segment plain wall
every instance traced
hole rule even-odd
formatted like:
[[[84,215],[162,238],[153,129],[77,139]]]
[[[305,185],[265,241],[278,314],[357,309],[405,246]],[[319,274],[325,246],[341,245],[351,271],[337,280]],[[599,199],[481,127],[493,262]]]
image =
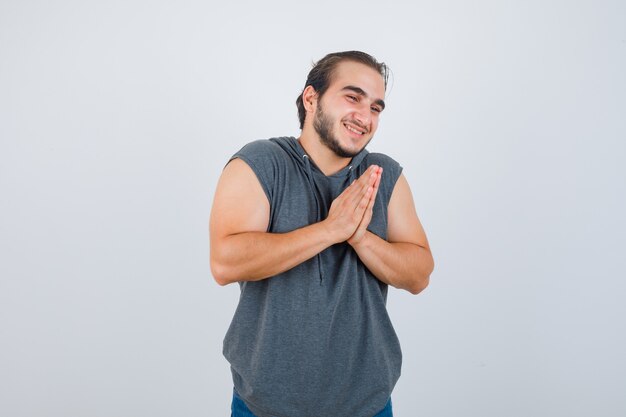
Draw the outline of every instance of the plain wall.
[[[134,1],[4,1],[0,5],[0,416],[129,416],[228,416],[232,386],[228,364],[221,354],[222,340],[238,301],[238,286],[219,287],[212,279],[208,262],[208,216],[217,180],[228,157],[250,140],[299,133],[294,103],[313,61],[332,51],[363,49],[389,64],[393,73],[380,128],[369,149],[390,154],[402,164],[437,263],[429,288],[417,296],[391,288],[387,304],[404,352],[403,373],[392,396],[397,417],[626,416],[625,302],[626,197],[626,3],[618,1],[268,2]]]

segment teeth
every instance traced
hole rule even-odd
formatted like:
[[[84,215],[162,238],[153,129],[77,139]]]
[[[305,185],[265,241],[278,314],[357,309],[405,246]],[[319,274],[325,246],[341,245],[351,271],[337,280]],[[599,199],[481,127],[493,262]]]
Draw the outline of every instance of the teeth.
[[[357,130],[351,127],[352,126],[345,125],[347,129],[355,133],[360,134],[361,134],[362,136],[363,132]]]

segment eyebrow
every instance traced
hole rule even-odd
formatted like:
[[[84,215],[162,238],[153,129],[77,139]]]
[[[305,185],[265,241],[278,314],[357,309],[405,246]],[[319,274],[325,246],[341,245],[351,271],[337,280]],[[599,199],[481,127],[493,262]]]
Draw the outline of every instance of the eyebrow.
[[[348,90],[353,92],[359,95],[364,97],[368,97],[368,95],[364,90],[359,87],[350,85],[349,85],[342,88],[342,91]],[[383,109],[385,108],[385,102],[381,99],[377,99],[373,102],[378,105]]]

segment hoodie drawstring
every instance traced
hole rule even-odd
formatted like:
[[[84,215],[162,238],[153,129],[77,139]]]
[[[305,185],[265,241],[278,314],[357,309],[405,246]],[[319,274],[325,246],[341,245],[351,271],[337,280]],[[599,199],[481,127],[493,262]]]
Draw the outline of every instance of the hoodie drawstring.
[[[305,154],[301,156],[305,162],[307,178],[310,187],[315,200],[316,218],[316,222],[321,221],[320,204],[316,189],[310,162],[309,156]],[[319,274],[320,286],[323,282],[323,277],[321,257],[321,252],[315,255],[317,263]]]

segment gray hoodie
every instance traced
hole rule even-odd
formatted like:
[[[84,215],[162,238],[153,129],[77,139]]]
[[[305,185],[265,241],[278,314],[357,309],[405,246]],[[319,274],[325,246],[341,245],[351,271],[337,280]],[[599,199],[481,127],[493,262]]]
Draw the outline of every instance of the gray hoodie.
[[[365,266],[347,243],[339,243],[328,248],[312,258],[289,270],[268,279],[240,283],[241,294],[238,306],[224,340],[223,353],[230,363],[236,391],[253,413],[260,417],[371,417],[384,407],[400,375],[402,356],[400,346],[386,309],[387,285],[377,279]],[[291,136],[251,142],[232,157],[241,159],[253,169],[270,203],[270,217],[267,231],[274,233],[288,232],[325,219],[332,201],[372,164],[383,166],[383,174],[368,230],[386,240],[387,208],[395,184],[402,170],[397,162],[385,155],[364,150],[354,157],[349,165],[334,175],[325,176],[309,157],[296,139]]]

